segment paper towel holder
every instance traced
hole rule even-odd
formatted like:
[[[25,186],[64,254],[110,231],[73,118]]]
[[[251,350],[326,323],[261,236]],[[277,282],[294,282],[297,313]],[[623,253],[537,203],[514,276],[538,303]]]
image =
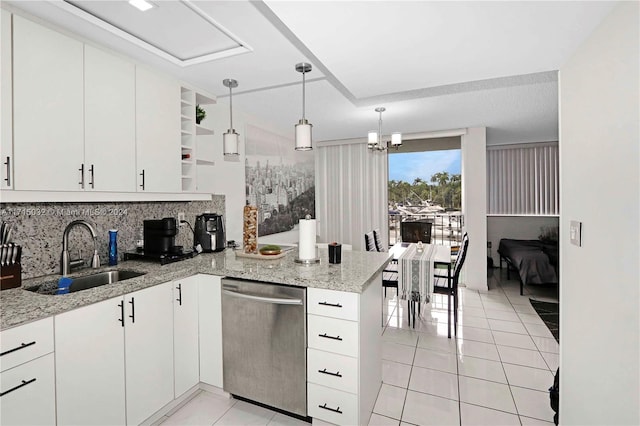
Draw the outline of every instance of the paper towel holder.
[[[320,262],[320,258],[308,259],[299,259],[297,256],[294,260],[296,263],[309,265],[318,263]]]
[[[297,263],[307,265],[315,264],[320,262],[320,259],[318,255],[318,249],[316,244],[315,243],[315,229],[313,233],[314,235],[314,241],[313,245],[315,252],[314,251],[315,256],[313,258],[307,259],[302,259],[300,258],[300,254],[293,259]],[[310,215],[306,215],[305,220],[310,220],[311,216]],[[301,245],[302,241],[302,237],[301,235],[299,245]],[[302,226],[300,226],[300,231],[301,233]]]

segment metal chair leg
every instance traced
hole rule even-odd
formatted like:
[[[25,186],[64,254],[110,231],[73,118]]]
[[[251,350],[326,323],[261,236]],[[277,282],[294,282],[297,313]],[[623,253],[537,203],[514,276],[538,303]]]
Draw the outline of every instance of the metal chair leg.
[[[449,294],[448,299],[448,319],[447,317],[448,325],[448,338],[451,338],[451,297]]]

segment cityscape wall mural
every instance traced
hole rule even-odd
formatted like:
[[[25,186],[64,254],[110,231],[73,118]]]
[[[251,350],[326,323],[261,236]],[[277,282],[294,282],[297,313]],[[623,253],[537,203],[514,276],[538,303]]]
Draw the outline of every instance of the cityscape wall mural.
[[[246,204],[258,207],[258,237],[292,230],[298,226],[299,219],[309,215],[315,219],[315,175],[313,151],[295,151],[293,139],[286,138],[258,127],[247,125],[245,141],[246,153],[245,167],[246,181]]]

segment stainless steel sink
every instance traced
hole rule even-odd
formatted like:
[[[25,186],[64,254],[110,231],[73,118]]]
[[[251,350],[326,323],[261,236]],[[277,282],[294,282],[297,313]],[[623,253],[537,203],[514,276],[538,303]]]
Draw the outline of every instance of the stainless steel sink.
[[[69,288],[69,293],[76,292],[109,284],[141,276],[146,273],[128,270],[114,270],[112,271],[107,271],[75,278],[72,278],[72,282]],[[26,288],[26,290],[35,292],[40,294],[51,295],[58,294],[58,281],[49,281],[34,287]]]

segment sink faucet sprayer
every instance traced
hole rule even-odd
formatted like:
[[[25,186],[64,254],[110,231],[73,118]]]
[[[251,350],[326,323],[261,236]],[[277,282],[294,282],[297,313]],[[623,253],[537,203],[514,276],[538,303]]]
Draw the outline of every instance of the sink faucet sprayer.
[[[67,225],[63,234],[63,247],[61,259],[61,274],[64,276],[68,275],[72,268],[80,266],[84,264],[84,260],[80,259],[71,260],[68,248],[68,236],[71,229],[77,225],[83,225],[90,231],[94,244],[94,254],[93,254],[91,267],[95,269],[100,267],[100,261],[97,248],[97,236],[94,227],[88,222],[84,220],[74,220]]]

